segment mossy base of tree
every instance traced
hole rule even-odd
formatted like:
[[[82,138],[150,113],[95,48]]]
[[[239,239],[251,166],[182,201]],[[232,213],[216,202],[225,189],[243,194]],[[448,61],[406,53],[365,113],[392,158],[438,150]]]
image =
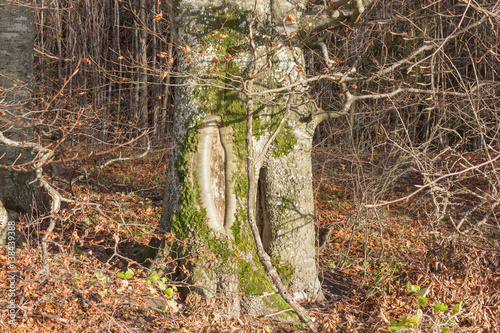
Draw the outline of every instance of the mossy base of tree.
[[[241,302],[243,312],[251,315],[263,318],[271,318],[274,320],[293,323],[299,321],[297,314],[292,309],[290,305],[284,301],[280,295],[276,293],[276,294],[263,295],[259,296],[243,296]],[[285,310],[290,309],[290,312]]]
[[[150,241],[148,245],[146,246],[142,252],[141,256],[138,261],[140,263],[144,263],[149,259],[153,260],[155,258],[161,244],[161,240],[155,237],[153,237]]]

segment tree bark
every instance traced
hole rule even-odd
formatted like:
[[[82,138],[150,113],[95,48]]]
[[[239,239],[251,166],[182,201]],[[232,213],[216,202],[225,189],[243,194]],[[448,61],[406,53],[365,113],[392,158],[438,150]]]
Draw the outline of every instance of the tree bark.
[[[10,1],[0,0],[0,128],[6,137],[18,141],[24,141],[31,136],[31,123],[27,111],[30,105],[30,82],[33,71],[33,22],[32,9],[22,2],[14,4]],[[35,180],[35,173],[29,169],[33,167],[25,164],[33,160],[34,156],[29,149],[21,149],[0,144],[0,198],[7,209],[25,213],[38,208],[32,204],[40,198],[40,188],[32,182]]]

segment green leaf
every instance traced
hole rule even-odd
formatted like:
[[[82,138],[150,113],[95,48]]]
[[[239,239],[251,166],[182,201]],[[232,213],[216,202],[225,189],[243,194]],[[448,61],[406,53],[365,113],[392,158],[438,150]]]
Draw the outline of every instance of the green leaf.
[[[416,315],[412,316],[412,317],[408,319],[408,324],[409,322],[412,326],[416,326],[418,325],[419,317],[418,315]]]
[[[391,323],[391,327],[388,329],[392,332],[397,331],[399,327],[398,326],[398,322],[393,319],[390,319]]]
[[[169,297],[170,298],[172,297],[173,293],[174,292],[172,288],[165,288],[163,291],[163,293]]]
[[[406,317],[403,317],[401,322],[399,322],[393,319],[390,319],[390,331],[396,331],[401,328],[404,328],[406,325]]]
[[[415,296],[420,297],[424,297],[428,294],[429,290],[428,288],[422,288],[422,289],[417,291],[415,294]]]
[[[128,268],[126,272],[125,273],[125,278],[128,279],[132,278],[134,275],[134,271],[129,268]]]
[[[419,290],[421,288],[417,285],[413,285],[409,283],[407,283],[406,290],[407,288],[407,292],[412,293],[413,293]]]
[[[168,309],[168,305],[165,305],[160,309],[164,312],[166,312]]]
[[[116,274],[116,277],[122,279],[130,279],[133,275],[134,277],[134,272],[130,268],[125,272],[122,271]]]
[[[90,281],[90,282],[92,285],[96,283],[97,282],[97,278],[95,278]]]
[[[461,310],[463,302],[462,299],[459,303],[452,306],[452,313],[454,314],[458,314]]]
[[[157,281],[158,285],[160,289],[160,290],[164,291],[167,287],[168,286],[164,283],[160,281]]]
[[[447,304],[443,303],[438,303],[440,304],[436,304],[432,305],[434,309],[434,312],[444,312],[448,311],[448,307]]]
[[[417,304],[420,306],[424,306],[426,303],[428,299],[424,297],[419,297],[417,300]]]
[[[107,294],[107,289],[102,290],[98,291],[98,293],[103,299]]]
[[[103,273],[100,271],[96,271],[95,274],[96,278],[100,281],[104,283],[108,281],[108,277]]]
[[[150,275],[151,280],[156,281],[160,279],[160,278],[157,274],[153,273]]]
[[[176,286],[175,285],[171,287],[173,290],[177,292],[178,291]]]

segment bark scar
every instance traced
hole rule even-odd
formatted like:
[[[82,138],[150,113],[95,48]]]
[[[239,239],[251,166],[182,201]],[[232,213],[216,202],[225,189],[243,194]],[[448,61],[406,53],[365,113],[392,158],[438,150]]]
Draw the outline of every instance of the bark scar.
[[[221,120],[220,116],[214,115],[208,115],[200,125],[198,148],[194,156],[194,164],[195,176],[200,189],[201,204],[206,211],[209,227],[217,233],[227,236],[231,235],[230,229],[235,219],[235,214],[237,206],[237,201],[234,189],[235,176],[237,172],[236,158],[233,147],[233,128],[229,126],[225,127],[221,127]],[[213,145],[214,135],[220,135],[220,140],[224,154],[224,183],[225,187],[224,196],[223,221],[218,211],[214,194],[213,181],[211,172],[214,156],[214,150],[218,148]]]

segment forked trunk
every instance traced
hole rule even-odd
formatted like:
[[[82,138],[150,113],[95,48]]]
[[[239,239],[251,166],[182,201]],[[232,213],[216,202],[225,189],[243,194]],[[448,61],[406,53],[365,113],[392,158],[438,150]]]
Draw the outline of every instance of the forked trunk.
[[[261,35],[264,30],[259,30],[255,36],[259,57],[255,58],[248,42],[248,26],[256,1],[179,1],[173,12],[173,23],[178,52],[177,64],[181,77],[176,79],[175,117],[163,212],[160,224],[162,230],[173,232],[175,236],[186,241],[185,246],[162,244],[162,249],[155,258],[155,265],[160,268],[175,248],[178,257],[183,256],[185,267],[190,270],[192,284],[205,295],[212,296],[219,292],[230,296],[228,314],[236,314],[240,309],[237,295],[243,295],[241,306],[248,312],[261,314],[288,308],[267,277],[256,255],[255,244],[246,219],[248,182],[246,167],[245,123],[247,111],[242,85],[255,65],[260,68],[253,90],[255,106],[254,110],[254,157],[260,159],[253,172],[259,184],[255,201],[255,214],[265,248],[282,279],[294,293],[296,299],[319,299],[323,297],[316,270],[313,192],[312,187],[311,150],[314,127],[309,122],[312,112],[310,105],[300,98],[298,89],[294,96],[286,85],[300,79],[303,66],[303,57],[300,49],[289,46],[281,32],[273,32],[274,37]],[[265,155],[260,155],[285,113],[286,103],[291,97],[293,102],[286,122]],[[270,2],[263,2],[257,9],[258,20],[270,25]],[[280,88],[279,92],[272,93],[264,91],[271,88]]]

